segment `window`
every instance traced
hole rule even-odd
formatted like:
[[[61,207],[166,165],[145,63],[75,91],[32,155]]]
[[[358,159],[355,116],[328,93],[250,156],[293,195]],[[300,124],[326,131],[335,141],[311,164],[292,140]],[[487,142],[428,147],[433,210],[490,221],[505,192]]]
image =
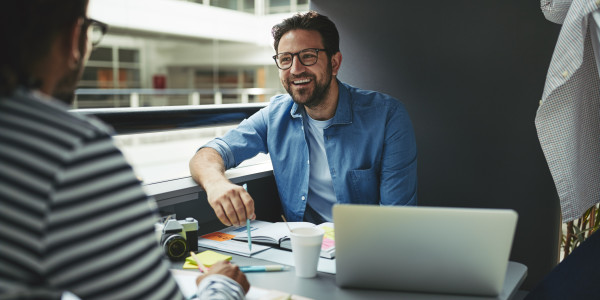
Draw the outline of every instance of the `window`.
[[[211,7],[212,6],[229,9],[236,10],[239,8],[237,6],[238,0],[211,0],[210,3]]]
[[[98,47],[91,52],[90,57],[83,71],[82,78],[78,85],[78,88],[87,89],[116,89],[141,88],[140,71],[140,52],[136,49],[129,49],[113,46],[111,47]],[[109,107],[116,107],[129,106],[129,96],[125,95],[103,95],[86,94],[82,95],[78,95],[73,107],[80,108]]]
[[[258,12],[255,9],[257,4],[263,6],[265,11],[270,14],[303,11],[309,11],[309,0],[187,0],[189,1],[221,8],[241,11],[253,14],[265,14],[262,11]]]

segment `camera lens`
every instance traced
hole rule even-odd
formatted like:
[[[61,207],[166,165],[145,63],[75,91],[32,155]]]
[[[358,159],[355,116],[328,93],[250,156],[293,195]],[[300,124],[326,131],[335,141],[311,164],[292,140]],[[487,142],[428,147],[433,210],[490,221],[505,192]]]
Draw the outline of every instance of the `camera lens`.
[[[185,239],[180,235],[170,235],[165,241],[163,245],[164,250],[167,256],[173,259],[181,259],[186,256],[187,248],[187,244]]]

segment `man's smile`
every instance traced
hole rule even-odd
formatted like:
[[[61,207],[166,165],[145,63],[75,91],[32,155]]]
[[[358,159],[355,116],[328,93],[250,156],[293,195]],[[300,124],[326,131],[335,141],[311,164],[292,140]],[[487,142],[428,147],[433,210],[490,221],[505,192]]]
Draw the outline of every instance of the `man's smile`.
[[[294,80],[291,82],[295,85],[304,85],[310,83],[312,80],[310,78],[306,78],[304,79]]]

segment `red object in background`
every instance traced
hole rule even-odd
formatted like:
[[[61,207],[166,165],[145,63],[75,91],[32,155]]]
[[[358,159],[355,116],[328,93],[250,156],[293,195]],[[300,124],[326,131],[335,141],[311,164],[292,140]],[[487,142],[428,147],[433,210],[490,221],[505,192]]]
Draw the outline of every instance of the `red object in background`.
[[[154,75],[153,78],[153,88],[156,89],[165,89],[166,87],[166,76],[164,75]]]

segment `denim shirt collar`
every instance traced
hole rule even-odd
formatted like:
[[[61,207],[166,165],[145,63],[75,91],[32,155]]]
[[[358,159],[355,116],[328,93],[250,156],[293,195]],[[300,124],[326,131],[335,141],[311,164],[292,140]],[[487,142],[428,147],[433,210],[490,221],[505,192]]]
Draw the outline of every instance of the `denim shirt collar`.
[[[348,90],[348,86],[337,79],[339,93],[338,94],[338,101],[337,105],[336,112],[333,118],[332,125],[343,124],[352,124],[352,106],[351,102],[352,98]],[[298,118],[302,116],[302,110],[304,110],[304,106],[299,106],[295,101],[290,111],[291,116],[294,118]]]

